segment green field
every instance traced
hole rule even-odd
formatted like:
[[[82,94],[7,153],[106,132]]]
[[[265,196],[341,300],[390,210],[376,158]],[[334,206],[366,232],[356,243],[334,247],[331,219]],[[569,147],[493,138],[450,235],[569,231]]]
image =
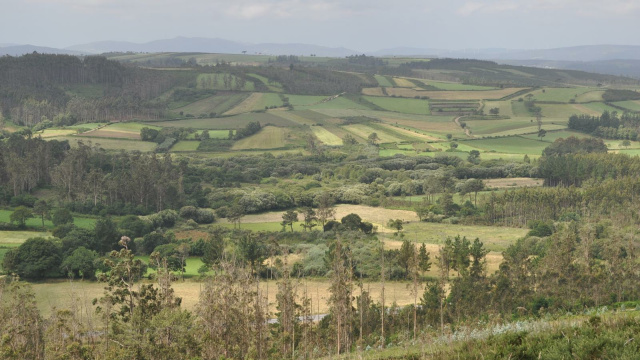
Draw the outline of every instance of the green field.
[[[380,143],[386,143],[401,142],[405,140],[397,136],[390,131],[384,131],[367,125],[361,124],[351,125],[343,126],[343,130],[344,129],[348,131],[354,135],[363,139],[367,139],[369,135],[375,132],[378,136]]]
[[[592,103],[584,104],[584,106],[597,112],[597,116],[601,114],[605,111],[614,112],[614,111],[618,112],[622,112],[620,110],[608,105],[604,103],[600,103],[596,102],[597,103]]]
[[[228,139],[229,135],[229,130],[207,130],[210,138],[219,139]],[[195,140],[195,135],[197,134],[202,135],[202,133],[206,130],[201,130],[203,131],[199,131],[189,134],[186,139],[189,140]]]
[[[453,91],[462,90],[462,91],[469,90],[493,90],[497,88],[491,87],[472,85],[468,85],[459,83],[449,82],[444,82],[428,80],[418,80],[427,85],[432,86],[441,90],[449,91]]]
[[[631,101],[626,101],[616,102],[612,103],[616,105],[632,111],[640,111],[640,101],[636,100],[629,100]]]
[[[548,131],[542,141],[551,143],[560,138],[564,138],[565,139],[571,136],[574,136],[580,138],[584,138],[591,137],[590,135],[578,132],[566,130],[562,131]],[[522,135],[522,137],[534,140],[538,140],[537,134],[531,134],[529,135]]]
[[[517,136],[512,136],[510,137],[491,139],[471,140],[461,141],[460,144],[465,144],[469,146],[487,151],[494,151],[499,153],[518,154],[540,154],[544,148],[550,145],[546,142],[540,141]]]
[[[253,82],[249,81],[246,81],[243,87],[239,89],[238,77],[230,74],[220,73],[216,73],[212,74],[199,74],[197,78],[197,88],[201,89],[224,90],[233,90],[250,91],[254,91],[255,87]],[[225,86],[225,77],[229,77],[231,79],[230,86]]]
[[[58,140],[60,141],[67,140],[72,147],[77,147],[79,141],[87,145],[91,144],[107,150],[121,150],[134,151],[149,152],[155,150],[157,144],[152,142],[145,142],[137,140],[102,138],[97,138],[74,136],[65,136],[61,137],[49,138],[52,140]]]
[[[388,77],[387,77],[380,75],[374,75],[375,78],[379,85],[379,86],[384,87],[392,87],[395,85],[389,81]]]
[[[531,92],[535,100],[542,101],[548,101],[563,102],[567,103],[572,99],[578,102],[584,101],[588,101],[590,100],[579,100],[582,99],[594,99],[590,101],[603,101],[601,95],[603,91],[596,88],[545,88]],[[588,94],[594,92],[597,94]]]
[[[322,101],[317,103],[306,105],[294,105],[296,110],[302,110],[307,109],[311,110],[318,109],[351,109],[370,110],[367,106],[357,103],[342,96],[328,101]]]
[[[247,98],[250,94],[228,93],[222,93],[195,102],[185,106],[172,110],[176,113],[182,112],[185,115],[190,114],[194,116],[198,116],[204,114],[208,115],[213,112],[219,115],[233,108]]]
[[[263,76],[256,74],[250,73],[249,76],[260,80],[262,83],[268,87],[270,91],[278,92],[282,92],[283,88],[281,84],[277,82],[273,81]]]
[[[499,135],[520,134],[533,132],[537,132],[537,124],[534,119],[526,118],[510,118],[512,119],[498,120],[464,120],[467,125],[471,130],[474,135]],[[554,119],[550,119],[542,118],[543,127],[547,130],[567,128],[564,123],[560,123]]]
[[[84,228],[91,228],[95,225],[96,219],[92,218],[87,218],[78,216],[74,216],[74,224],[79,227]],[[42,222],[40,218],[31,218],[27,220],[26,225],[31,228],[42,228]],[[0,222],[10,223],[10,216],[13,211],[9,210],[0,210]],[[54,227],[53,223],[49,220],[45,220],[45,229],[51,229]]]
[[[403,113],[428,115],[431,113],[429,107],[429,102],[426,100],[411,99],[383,97],[363,96],[366,100],[386,110]]]
[[[171,147],[171,151],[174,152],[188,152],[197,151],[199,144],[200,146],[200,141],[180,141]]]
[[[227,129],[239,129],[245,127],[248,123],[258,121],[263,125],[270,124],[277,126],[296,126],[296,123],[268,113],[252,113],[250,114],[241,114],[234,116],[215,118],[205,118],[201,119],[197,118],[192,119],[156,122],[153,124],[164,127],[188,127],[198,129],[218,130]]]
[[[307,106],[321,102],[328,98],[325,96],[320,96],[298,95],[292,95],[289,94],[285,95],[289,100],[289,102],[293,107],[303,106]]]
[[[415,242],[435,244],[442,244],[447,237],[464,236],[472,240],[477,237],[483,242],[486,248],[492,251],[501,251],[505,250],[507,246],[513,243],[519,238],[525,236],[529,229],[501,227],[445,224],[422,222],[409,222],[404,227],[405,238]]]
[[[288,130],[282,127],[266,126],[257,133],[253,135],[238,141],[233,145],[232,150],[266,149],[276,149],[285,147],[287,143],[286,139],[287,139]]]
[[[82,129],[91,130],[96,128],[102,126],[106,125],[106,123],[80,123],[82,124],[77,124],[70,126],[63,127],[66,129]]]

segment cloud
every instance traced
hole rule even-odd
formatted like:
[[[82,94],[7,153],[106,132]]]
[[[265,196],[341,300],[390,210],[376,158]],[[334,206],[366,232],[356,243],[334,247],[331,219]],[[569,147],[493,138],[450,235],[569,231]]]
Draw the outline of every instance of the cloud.
[[[462,16],[469,16],[477,14],[492,14],[510,12],[519,12],[523,14],[534,12],[559,11],[563,12],[569,17],[581,16],[586,17],[621,16],[627,16],[636,14],[640,9],[640,1],[634,0],[609,0],[605,1],[595,0],[485,0],[481,1],[467,1],[457,8],[456,13]]]

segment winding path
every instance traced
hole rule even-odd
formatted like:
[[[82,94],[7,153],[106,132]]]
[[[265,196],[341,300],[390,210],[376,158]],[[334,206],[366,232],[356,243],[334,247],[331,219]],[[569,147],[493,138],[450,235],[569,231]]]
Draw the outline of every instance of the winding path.
[[[474,137],[470,134],[470,130],[466,127],[463,128],[463,129],[465,133],[468,137]],[[454,121],[455,123],[462,128],[461,123],[460,125],[459,119],[463,116],[459,116],[454,119]]]

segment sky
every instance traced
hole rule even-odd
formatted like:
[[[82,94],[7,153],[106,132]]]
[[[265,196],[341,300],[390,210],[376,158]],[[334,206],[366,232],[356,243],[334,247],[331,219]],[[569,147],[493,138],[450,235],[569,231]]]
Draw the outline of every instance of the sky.
[[[138,43],[181,36],[219,38],[249,43],[303,43],[365,51],[402,47],[448,49],[508,48],[513,49],[541,49],[570,46],[603,44],[640,45],[640,0],[364,0],[68,0],[0,0],[0,44],[27,44],[60,48],[97,41],[112,40]]]

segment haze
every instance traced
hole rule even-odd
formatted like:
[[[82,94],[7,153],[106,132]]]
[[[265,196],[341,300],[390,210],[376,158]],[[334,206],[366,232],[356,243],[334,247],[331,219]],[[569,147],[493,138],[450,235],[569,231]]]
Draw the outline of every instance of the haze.
[[[395,1],[369,0],[334,1],[330,0],[119,0],[3,0],[0,15],[0,44],[29,44],[62,48],[77,44],[106,40],[142,42],[179,36],[221,38],[243,42],[306,43],[335,47],[345,47],[363,51],[373,51],[385,48],[408,47],[456,49],[469,48],[503,48],[526,49],[598,44],[638,45],[640,2],[624,0],[597,1],[591,0],[505,0],[471,1],[399,0]]]

